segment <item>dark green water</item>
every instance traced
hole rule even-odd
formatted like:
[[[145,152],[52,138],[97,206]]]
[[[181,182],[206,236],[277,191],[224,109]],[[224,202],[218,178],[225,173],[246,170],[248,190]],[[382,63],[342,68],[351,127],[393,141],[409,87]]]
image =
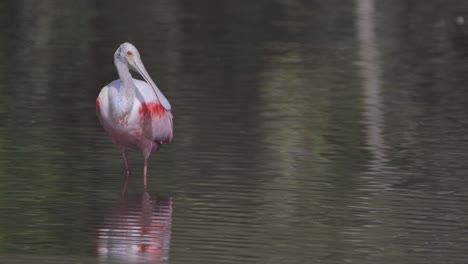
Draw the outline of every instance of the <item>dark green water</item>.
[[[6,263],[265,263],[466,263],[468,243],[468,68],[468,7],[464,1],[392,1],[374,0],[338,1],[172,1],[88,1],[4,1],[0,5],[0,258]],[[135,43],[150,74],[172,104],[174,117],[174,141],[151,156],[149,164],[149,193],[143,193],[141,153],[134,152],[129,155],[133,170],[127,197],[119,199],[125,176],[120,153],[102,129],[95,115],[95,99],[101,88],[118,77],[113,64],[113,53],[121,42]]]

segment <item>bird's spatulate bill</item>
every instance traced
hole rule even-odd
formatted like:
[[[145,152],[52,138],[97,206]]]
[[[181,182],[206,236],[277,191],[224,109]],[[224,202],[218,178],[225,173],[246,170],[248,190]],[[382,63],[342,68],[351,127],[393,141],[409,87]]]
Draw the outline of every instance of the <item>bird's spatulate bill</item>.
[[[144,66],[141,60],[136,60],[135,63],[135,68],[138,72],[150,85],[153,89],[161,105],[167,110],[171,110],[171,106],[169,102],[166,98],[158,88],[149,75]]]

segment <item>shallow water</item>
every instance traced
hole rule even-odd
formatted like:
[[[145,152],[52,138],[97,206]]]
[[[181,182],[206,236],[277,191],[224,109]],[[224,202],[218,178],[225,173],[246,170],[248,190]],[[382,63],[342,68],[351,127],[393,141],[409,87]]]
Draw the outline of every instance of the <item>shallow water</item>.
[[[19,1],[0,4],[0,121],[0,258],[10,263],[247,263],[465,263],[467,257],[468,203],[468,118],[468,30],[465,21],[468,16],[468,6],[461,1],[399,1],[389,4],[383,1],[257,1],[240,4],[234,1],[175,1],[161,0],[132,5],[123,1],[102,2],[82,1],[72,4],[54,1]],[[172,104],[174,117],[174,141],[150,157],[148,193],[143,193],[141,153],[131,152],[130,161],[134,172],[128,183],[128,195],[120,197],[125,178],[119,151],[104,132],[95,115],[95,99],[101,88],[117,77],[111,56],[119,44],[127,40],[136,45],[150,74]]]

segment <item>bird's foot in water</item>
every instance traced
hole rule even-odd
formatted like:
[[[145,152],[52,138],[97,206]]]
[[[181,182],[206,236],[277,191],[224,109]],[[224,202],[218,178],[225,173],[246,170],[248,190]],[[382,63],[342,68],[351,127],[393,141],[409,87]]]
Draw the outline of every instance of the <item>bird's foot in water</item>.
[[[121,191],[120,196],[121,199],[125,199],[127,191],[128,191],[128,188],[129,178],[132,173],[131,170],[127,170],[129,171],[126,171],[126,175],[125,177],[124,184]]]

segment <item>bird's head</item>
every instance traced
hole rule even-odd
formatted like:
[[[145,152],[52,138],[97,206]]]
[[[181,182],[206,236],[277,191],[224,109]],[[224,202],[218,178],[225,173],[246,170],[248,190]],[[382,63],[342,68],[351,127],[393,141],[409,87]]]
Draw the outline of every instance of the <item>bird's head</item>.
[[[153,81],[146,70],[143,64],[138,51],[134,45],[130,43],[126,42],[119,46],[114,55],[115,63],[121,63],[127,65],[129,69],[139,73],[153,89],[159,101],[164,108],[169,111],[171,109],[171,105],[158,88]]]
[[[140,73],[138,69],[138,64],[144,68],[143,64],[141,60],[139,52],[133,44],[126,42],[122,44],[121,44],[114,54],[115,59],[127,65],[130,69]]]

